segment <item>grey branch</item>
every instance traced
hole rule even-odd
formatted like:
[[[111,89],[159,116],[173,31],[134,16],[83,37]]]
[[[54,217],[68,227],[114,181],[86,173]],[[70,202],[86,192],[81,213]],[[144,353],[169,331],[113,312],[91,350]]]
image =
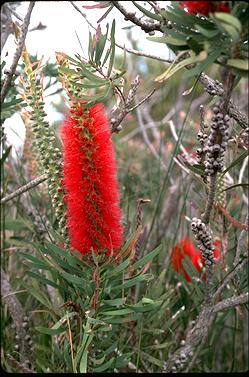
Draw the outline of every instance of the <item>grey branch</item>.
[[[238,296],[234,296],[224,300],[215,305],[213,311],[214,309],[214,313],[232,308],[233,307],[241,304],[248,303],[248,292],[247,292]]]
[[[210,177],[210,181],[208,198],[206,206],[204,213],[204,215],[202,219],[205,224],[208,224],[210,219],[211,212],[212,210],[216,192],[216,189],[217,175],[214,175]]]
[[[146,32],[149,32],[157,30],[161,31],[161,26],[160,22],[150,23],[147,21],[143,21],[135,16],[135,13],[129,12],[122,6],[120,2],[116,1],[111,1],[112,4],[124,15],[125,19],[130,21],[141,28],[143,30]]]
[[[166,363],[165,367],[164,372],[172,372],[178,369],[182,369],[185,363],[190,361],[193,356],[193,351],[201,344],[202,340],[206,337],[208,333],[208,329],[213,319],[213,315],[219,311],[225,310],[238,305],[248,302],[248,293],[243,293],[243,294],[226,299],[213,306],[211,305],[204,305],[201,311],[194,327],[188,331],[186,338],[185,344],[170,356]]]
[[[11,82],[13,76],[24,47],[25,40],[28,30],[31,15],[35,2],[30,2],[27,13],[24,19],[23,23],[21,27],[20,34],[17,47],[15,52],[11,66],[7,74],[2,87],[1,94],[1,102],[2,104],[8,92]]]
[[[28,356],[28,352],[25,347],[26,343],[25,338],[26,332],[23,326],[23,321],[25,314],[21,304],[15,295],[11,286],[9,282],[9,280],[5,272],[1,268],[1,290],[2,298],[5,302],[7,306],[16,328],[16,333],[18,336],[20,340],[20,346],[21,346],[20,350],[22,355],[26,357]]]
[[[43,174],[43,175],[33,180],[27,184],[21,187],[13,193],[10,194],[1,199],[0,203],[3,204],[24,193],[32,188],[36,187],[38,185],[46,180],[47,178],[46,174]]]
[[[155,87],[148,95],[131,108],[127,107],[129,106],[125,106],[121,112],[119,114],[116,119],[114,118],[111,123],[111,131],[112,133],[120,131],[119,126],[126,116],[129,113],[136,109],[146,101],[154,94],[155,90]],[[127,105],[127,103],[125,104]]]
[[[207,92],[211,95],[217,95],[221,97],[225,94],[224,93],[223,85],[216,80],[214,80],[204,73],[203,72],[200,76],[200,81],[204,86]],[[240,111],[238,107],[234,104],[232,100],[229,101],[228,111],[229,115],[237,121],[242,128],[246,129],[248,126],[248,117]]]

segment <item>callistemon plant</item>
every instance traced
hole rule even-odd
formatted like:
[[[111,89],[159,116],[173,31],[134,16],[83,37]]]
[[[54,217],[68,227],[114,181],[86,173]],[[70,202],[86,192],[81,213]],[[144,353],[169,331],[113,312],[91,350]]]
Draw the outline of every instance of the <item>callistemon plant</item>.
[[[119,205],[119,199],[118,186],[116,176],[116,164],[110,130],[107,117],[104,112],[104,108],[103,104],[99,104],[86,108],[84,103],[81,102],[71,105],[70,114],[65,120],[61,129],[63,144],[63,157],[64,163],[63,170],[64,176],[63,181],[66,193],[65,198],[67,206],[67,218],[71,248],[79,250],[82,254],[87,254],[93,252],[103,252],[109,255],[116,254],[121,247],[123,230],[121,223],[121,211]]]

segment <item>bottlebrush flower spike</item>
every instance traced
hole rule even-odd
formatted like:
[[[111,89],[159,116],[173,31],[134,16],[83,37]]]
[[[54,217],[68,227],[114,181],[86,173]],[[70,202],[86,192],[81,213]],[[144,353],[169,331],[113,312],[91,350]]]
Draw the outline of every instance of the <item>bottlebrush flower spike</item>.
[[[116,254],[122,243],[123,228],[121,224],[121,211],[119,205],[119,199],[118,186],[116,176],[116,165],[114,153],[108,121],[104,112],[104,108],[103,104],[98,104],[93,106],[89,109],[84,109],[84,104],[80,103],[71,109],[71,114],[64,122],[62,128],[63,152],[64,165],[63,169],[64,175],[63,182],[66,192],[65,199],[67,206],[67,220],[71,247],[84,254],[101,251],[109,255],[113,253]]]
[[[189,257],[191,261],[197,272],[201,272],[203,263],[202,255],[200,250],[195,247],[190,239],[185,238],[180,241],[172,250],[171,257],[171,262],[173,269],[177,272],[183,272],[185,278],[187,282],[191,282],[191,278],[185,270],[183,264],[183,260],[187,257]],[[217,240],[213,242],[215,247],[214,254],[214,259],[219,261],[220,257],[220,242],[221,241]],[[205,274],[203,278],[205,281]]]
[[[180,3],[180,6],[184,8],[187,12],[191,14],[195,14],[199,13],[207,16],[210,14],[208,13],[221,12],[230,13],[230,9],[227,1],[184,1]]]

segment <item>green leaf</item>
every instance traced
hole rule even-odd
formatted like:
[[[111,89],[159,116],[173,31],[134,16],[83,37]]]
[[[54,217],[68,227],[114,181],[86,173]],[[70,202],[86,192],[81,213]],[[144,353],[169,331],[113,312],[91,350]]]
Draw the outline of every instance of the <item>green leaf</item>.
[[[66,331],[66,328],[59,328],[55,329],[43,327],[35,327],[36,330],[41,333],[49,335],[54,335],[62,333]]]
[[[109,78],[113,67],[113,66],[115,54],[115,20],[113,20],[111,30],[111,53],[109,63],[107,74],[107,75]]]
[[[78,273],[82,274],[82,271],[79,265],[82,265],[81,262],[77,256],[78,255],[71,255],[71,254],[70,250],[66,249],[67,250],[60,248],[59,247],[51,243],[47,243],[46,245],[47,249],[55,253],[59,256],[63,257],[68,261],[69,265],[73,267],[75,272],[80,272]],[[87,267],[87,265],[83,265],[84,269],[88,268]]]
[[[31,285],[23,281],[21,283],[28,291],[32,295],[36,298],[36,300],[43,304],[46,307],[50,309],[52,309],[52,305],[42,291],[39,291],[39,292],[34,288],[30,286]]]
[[[189,48],[197,54],[199,54],[203,49],[202,45],[198,43],[194,37],[189,36],[186,40],[189,47]]]
[[[106,357],[104,354],[104,356],[97,359],[92,359],[94,365],[99,365],[103,364],[104,361]]]
[[[131,321],[135,321],[140,318],[141,314],[137,313],[133,313],[135,314],[131,314],[126,317],[118,316],[117,317],[105,318],[105,321],[110,324],[123,324],[131,322]]]
[[[107,81],[106,80],[100,77],[95,75],[86,68],[86,64],[84,64],[80,62],[78,64],[80,67],[84,76],[91,81],[98,83],[102,83]]]
[[[101,358],[102,356],[102,358],[107,356],[111,354],[118,346],[118,340],[116,340],[110,347],[103,351],[100,355]]]
[[[114,268],[106,273],[106,277],[109,278],[110,278],[119,274],[126,269],[127,269],[127,268],[130,264],[130,260],[128,257],[126,260],[121,263],[118,267],[114,267]]]
[[[134,311],[135,310],[128,308],[124,308],[126,309],[122,309],[107,311],[101,312],[100,315],[109,316],[121,316],[133,313]]]
[[[228,59],[226,63],[228,65],[235,68],[248,71],[249,69],[249,64],[248,60],[236,59]]]
[[[100,366],[101,367],[93,368],[93,372],[95,373],[99,373],[103,372],[111,367],[115,360],[115,358],[113,357],[105,363]]]
[[[52,262],[52,261],[56,263],[53,263],[54,267],[58,269],[60,272],[60,267],[63,269],[70,270],[70,265],[60,257],[59,257],[52,251],[48,248],[43,247],[45,246],[39,245],[38,246],[38,250],[39,250],[44,254],[48,254],[52,259],[51,264]]]
[[[145,274],[143,275],[139,275],[135,277],[124,282],[123,284],[113,287],[112,290],[118,290],[128,288],[135,285],[140,282],[145,281],[149,282],[150,281],[154,279],[154,275],[152,274]]]
[[[111,4],[107,10],[101,17],[97,22],[98,23],[99,23],[104,19],[107,17],[107,16],[111,11],[114,5],[111,3]]]
[[[107,24],[107,28],[106,35],[102,35],[102,33],[100,34],[99,41],[97,43],[95,53],[95,62],[97,66],[99,66],[101,61],[101,59],[105,46],[107,38],[108,31],[109,27],[109,24]]]
[[[119,369],[123,368],[127,366],[130,360],[132,355],[133,355],[133,352],[128,352],[130,353],[127,353],[117,357],[115,364],[115,368]]]
[[[94,50],[93,47],[93,40],[90,30],[89,32],[88,47],[88,52],[89,60],[92,61],[93,59]]]
[[[45,285],[49,285],[54,287],[60,290],[61,289],[63,289],[66,293],[66,291],[65,287],[61,286],[50,280],[46,278],[40,274],[31,271],[27,271],[27,274],[35,279]]]
[[[84,81],[84,83],[81,83],[75,82],[74,85],[75,86],[79,88],[87,89],[90,88],[97,88],[105,86],[110,84],[110,81],[108,80],[107,79],[104,83],[104,81],[100,83],[95,83]]]
[[[236,30],[240,33],[242,29],[241,23],[240,22],[237,18],[232,15],[228,13],[220,12],[215,12],[214,14],[215,18],[226,23],[230,25],[233,25]]]
[[[125,72],[126,58],[126,49],[124,45],[123,55],[121,63],[119,67],[118,68],[121,72]]]
[[[108,304],[107,305],[116,307],[117,306],[121,306],[125,304],[126,298],[126,297],[122,298],[118,298],[110,300],[104,300],[102,301],[104,304]]]
[[[235,166],[243,161],[248,155],[248,151],[247,150],[245,151],[236,159],[230,164],[228,168],[225,169],[222,173],[220,177],[221,180],[223,176],[224,176],[226,172],[230,170]]]
[[[185,73],[184,72],[184,77],[187,78],[189,78],[195,75],[199,75],[199,74],[207,69],[221,54],[221,50],[217,49],[210,53],[209,53],[208,57],[201,63],[199,64],[194,68]]]
[[[143,266],[151,260],[160,253],[161,249],[162,249],[162,245],[159,245],[158,247],[151,252],[146,255],[135,263],[134,262],[133,268],[139,268]]]
[[[155,301],[151,300],[153,302],[149,303],[145,303],[142,301],[134,305],[128,305],[129,308],[133,309],[134,312],[146,312],[151,311],[157,309],[158,309],[159,305],[160,307],[162,303],[162,300]]]
[[[176,64],[173,62],[164,73],[158,76],[155,80],[155,81],[160,82],[166,81],[166,80],[178,71],[184,67],[188,65],[202,61],[205,59],[206,59],[206,54],[203,50],[200,54],[192,56],[183,60]]]
[[[7,230],[18,231],[27,230],[31,228],[21,220],[17,219],[13,219],[7,218],[4,221],[4,228]]]
[[[61,325],[67,323],[63,320],[68,320],[66,319],[71,318],[76,316],[79,314],[76,312],[69,312],[71,313],[66,313],[61,319],[52,326],[51,330],[56,330],[63,326]]]
[[[225,188],[227,189],[221,190],[223,191],[221,192],[226,191],[239,187],[241,187],[244,188],[242,187],[248,188],[249,186],[249,184],[245,183],[240,183],[242,184],[236,184],[232,186]]]
[[[177,46],[187,46],[186,38],[185,40],[184,40],[171,37],[164,36],[162,37],[148,37],[145,39],[152,41],[160,43],[164,43]]]
[[[196,24],[194,25],[197,31],[198,31],[208,39],[212,39],[213,38],[218,34],[221,32],[217,29],[213,30],[206,29],[203,27],[197,24]]]
[[[75,284],[76,285],[81,288],[84,288],[85,287],[85,283],[83,278],[81,277],[75,276],[65,272],[63,273],[62,274],[62,275],[65,279],[71,283]]]
[[[137,3],[138,2],[133,1],[133,4],[145,15],[150,18],[154,19],[158,21],[162,21],[162,16],[158,14],[150,12],[150,11],[145,8],[144,8]]]
[[[35,267],[47,270],[51,270],[53,267],[45,262],[37,258],[32,255],[26,253],[20,252],[19,251],[18,256],[22,256],[26,259],[30,260],[32,263],[31,265]]]
[[[144,352],[142,352],[142,353],[144,357],[147,361],[148,362],[153,364],[161,368],[163,367],[164,363],[162,360],[157,359],[149,354]]]

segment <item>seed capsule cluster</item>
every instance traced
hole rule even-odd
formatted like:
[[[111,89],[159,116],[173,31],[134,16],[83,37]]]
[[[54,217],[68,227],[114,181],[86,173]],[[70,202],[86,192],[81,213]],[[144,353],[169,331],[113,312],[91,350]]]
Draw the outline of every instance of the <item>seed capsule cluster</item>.
[[[197,241],[198,247],[201,251],[203,257],[205,261],[205,266],[209,266],[215,263],[214,258],[214,252],[213,237],[212,230],[204,223],[199,219],[194,217],[192,220],[191,225],[192,230]]]
[[[213,111],[213,117],[211,123],[211,128],[207,143],[206,150],[206,155],[204,164],[205,166],[205,173],[209,176],[213,175],[218,171],[222,170],[224,163],[224,157],[226,149],[229,136],[228,128],[229,128],[230,117],[227,115],[224,116],[221,111],[221,101],[214,106]]]
[[[24,316],[22,323],[22,331],[20,335],[16,334],[15,338],[15,342],[16,342],[14,346],[15,351],[20,352],[21,348],[21,344],[25,344],[24,345],[26,352],[27,353],[32,355],[32,354],[34,350],[34,346],[33,342],[29,333],[30,331],[30,323],[31,319],[30,316]],[[15,326],[12,327],[15,328]]]
[[[221,96],[224,92],[223,85],[217,80],[213,81],[215,82],[210,83],[204,87],[204,90],[210,94],[211,95],[219,95]]]
[[[184,367],[188,359],[187,354],[186,356],[185,352],[181,351],[178,357],[178,358],[175,359],[174,362],[169,371],[171,373],[176,373]],[[190,358],[193,357],[193,353],[191,350],[188,354],[188,355]],[[165,363],[164,369],[165,371],[167,370],[167,366]]]
[[[24,96],[28,106],[32,109],[30,113],[30,119],[34,136],[34,151],[37,155],[41,172],[46,173],[47,177],[49,194],[52,200],[52,205],[55,210],[55,214],[58,221],[60,234],[67,240],[67,234],[65,212],[64,193],[62,187],[62,173],[61,164],[62,152],[55,146],[56,138],[54,133],[45,119],[46,115],[44,108],[44,102],[42,96],[42,87],[39,81],[36,77],[38,69],[34,70],[30,62],[28,55],[24,53],[23,57],[25,66],[25,71],[26,75],[23,79],[23,84],[25,89]]]

